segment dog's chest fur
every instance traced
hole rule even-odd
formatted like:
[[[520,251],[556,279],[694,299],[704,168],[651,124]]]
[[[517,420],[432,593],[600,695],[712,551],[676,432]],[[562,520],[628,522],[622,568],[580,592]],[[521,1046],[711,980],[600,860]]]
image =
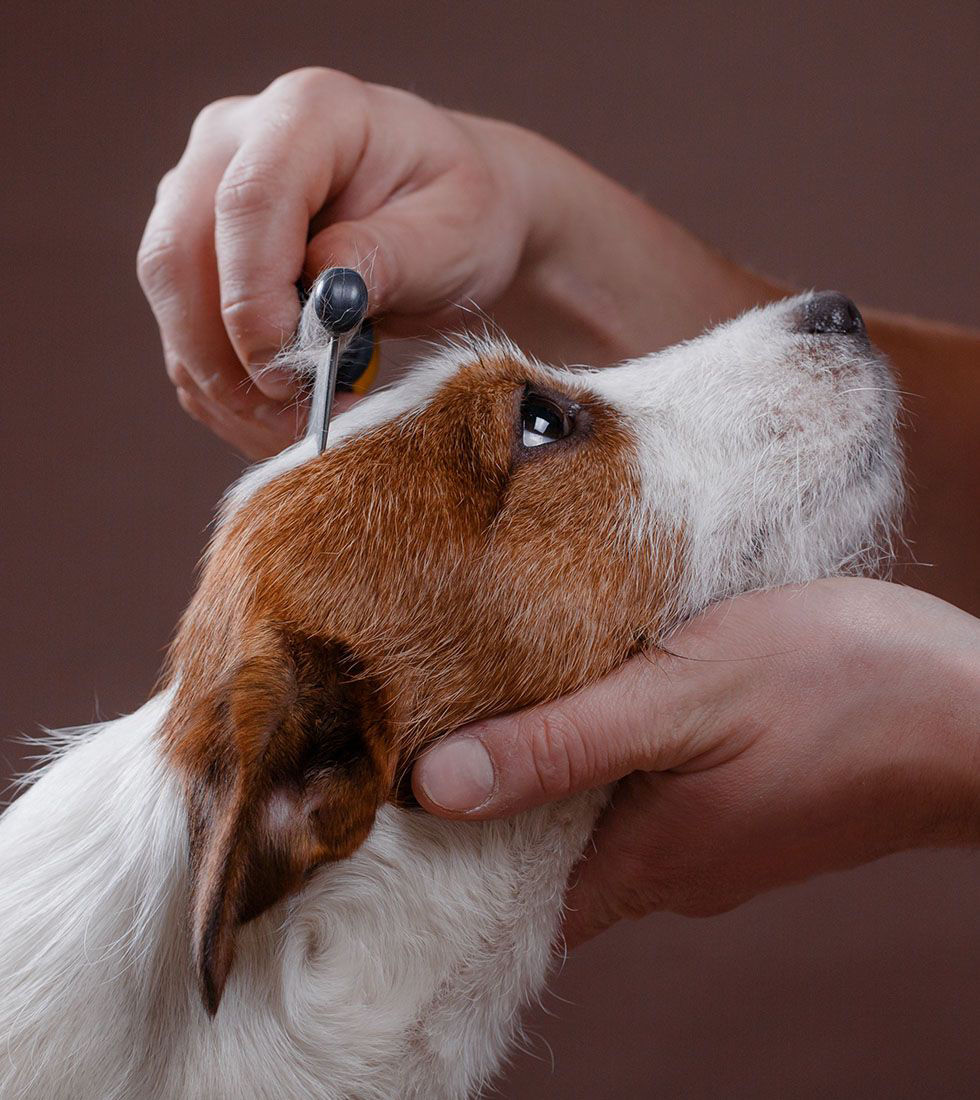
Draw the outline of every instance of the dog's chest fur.
[[[137,712],[88,734],[7,812],[0,858],[0,926],[5,930],[0,1030],[6,1041],[0,1065],[0,1096],[43,1100],[184,1098],[194,1100],[418,1097],[431,1099],[468,1096],[495,1072],[526,995],[540,986],[553,951],[560,896],[572,865],[583,849],[604,796],[594,792],[513,820],[479,825],[438,821],[420,812],[385,806],[367,842],[348,860],[315,873],[304,890],[245,926],[219,1015],[210,1021],[201,1005],[189,959],[186,822],[178,784],[163,764],[153,742],[167,699],[157,697]],[[63,874],[51,879],[50,853],[57,852]]]

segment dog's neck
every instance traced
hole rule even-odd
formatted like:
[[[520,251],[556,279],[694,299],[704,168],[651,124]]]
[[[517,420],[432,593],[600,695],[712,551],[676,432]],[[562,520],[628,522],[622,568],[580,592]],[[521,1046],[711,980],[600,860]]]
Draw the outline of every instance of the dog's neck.
[[[0,1094],[45,1097],[241,1097],[461,1097],[469,1094],[497,1068],[521,1003],[543,980],[556,928],[562,884],[587,839],[601,799],[593,794],[509,822],[481,825],[442,822],[418,812],[383,806],[370,837],[351,859],[317,871],[302,891],[242,928],[238,957],[217,1017],[209,1021],[197,995],[187,925],[187,821],[180,783],[160,749],[158,734],[170,701],[164,694],[132,714],[80,737],[9,810],[0,824],[0,932],[5,946],[0,959],[0,1032],[7,1041],[0,1067]]]

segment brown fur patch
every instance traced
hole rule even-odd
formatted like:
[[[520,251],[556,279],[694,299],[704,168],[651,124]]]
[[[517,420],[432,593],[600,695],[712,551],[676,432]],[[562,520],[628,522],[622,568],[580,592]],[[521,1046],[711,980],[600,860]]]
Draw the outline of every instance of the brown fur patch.
[[[634,444],[614,413],[585,391],[567,390],[583,407],[583,430],[562,444],[526,450],[520,444],[520,404],[526,385],[554,388],[554,379],[516,360],[496,359],[462,367],[421,411],[403,416],[279,476],[256,492],[221,529],[206,562],[201,584],[182,622],[169,662],[177,691],[165,730],[168,751],[186,778],[193,834],[196,940],[203,972],[210,942],[220,957],[202,979],[207,1003],[214,1008],[230,963],[233,929],[300,885],[311,866],[350,854],[364,839],[380,803],[392,794],[397,775],[431,739],[470,720],[556,697],[597,678],[628,657],[657,622],[672,545],[638,537],[632,511],[640,494],[631,465]],[[282,798],[283,776],[294,794]]]

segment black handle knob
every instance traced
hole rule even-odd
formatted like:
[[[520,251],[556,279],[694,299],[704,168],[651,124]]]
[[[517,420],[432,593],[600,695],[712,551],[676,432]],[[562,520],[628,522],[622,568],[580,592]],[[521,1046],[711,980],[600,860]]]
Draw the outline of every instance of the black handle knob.
[[[312,292],[314,310],[322,325],[334,334],[345,334],[358,326],[361,322],[367,310],[368,300],[368,289],[357,271],[347,268],[331,268],[324,272],[317,280]]]

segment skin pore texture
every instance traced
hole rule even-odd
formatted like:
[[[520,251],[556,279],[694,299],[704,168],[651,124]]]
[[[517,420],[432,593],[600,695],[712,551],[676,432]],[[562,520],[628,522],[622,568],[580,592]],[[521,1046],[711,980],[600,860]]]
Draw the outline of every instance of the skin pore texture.
[[[889,356],[903,394],[902,434],[911,492],[894,577],[964,609],[901,587],[840,580],[726,602],[671,639],[672,657],[629,664],[589,692],[463,733],[463,742],[488,747],[493,760],[448,741],[417,769],[415,791],[433,813],[456,815],[483,802],[478,817],[503,813],[634,772],[596,835],[601,855],[582,865],[572,895],[582,938],[618,915],[657,907],[685,909],[690,879],[703,883],[698,909],[725,908],[761,889],[955,831],[961,842],[975,842],[980,819],[976,735],[978,644],[980,515],[975,484],[980,455],[980,336],[960,328],[864,309],[870,336]],[[260,95],[220,101],[199,116],[181,161],[164,180],[141,247],[140,276],[160,325],[167,367],[186,410],[253,457],[277,452],[297,431],[295,380],[265,367],[297,325],[294,279],[335,263],[363,267],[382,334],[428,337],[472,306],[488,312],[526,350],[550,361],[609,364],[695,336],[708,325],[784,295],[784,287],[728,261],[656,210],[563,149],[516,126],[439,109],[409,94],[321,68],[282,76]],[[844,806],[832,780],[846,770],[875,790],[887,762],[870,756],[861,745],[885,747],[896,712],[908,753],[901,799],[889,780],[879,802]],[[719,749],[701,758],[699,771],[671,750],[683,700],[719,699],[694,709]],[[688,867],[675,867],[658,852],[629,849],[629,867],[614,855],[629,832],[679,837],[691,855]],[[769,841],[776,825],[803,836],[817,822],[800,861]],[[732,804],[729,816],[711,816],[717,803],[765,774],[774,787]],[[809,676],[835,688],[815,695],[808,710],[791,703],[802,680]],[[759,767],[741,771],[725,762],[745,738],[755,746]],[[782,819],[755,814],[777,786],[785,798]],[[710,839],[744,874],[740,885],[709,856]],[[815,753],[801,785],[792,748],[808,744]],[[852,821],[849,836],[822,824],[824,817]],[[719,823],[700,846],[692,842],[705,819]],[[816,752],[833,730],[843,730],[832,754]],[[774,659],[783,646],[799,658]],[[829,792],[836,809],[822,812]]]

